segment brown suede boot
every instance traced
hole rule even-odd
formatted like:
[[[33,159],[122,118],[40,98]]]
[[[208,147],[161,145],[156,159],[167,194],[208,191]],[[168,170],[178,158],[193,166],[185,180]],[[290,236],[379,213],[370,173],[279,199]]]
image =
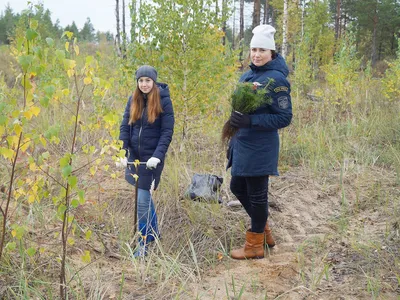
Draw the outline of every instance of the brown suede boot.
[[[266,245],[270,248],[274,247],[275,246],[275,242],[272,236],[272,231],[269,227],[268,223],[267,222],[264,230],[265,238],[264,245]]]
[[[231,257],[234,259],[244,259],[263,258],[264,256],[264,246],[263,248],[264,240],[264,233],[257,233],[249,231],[247,231],[246,234],[246,240],[245,244],[243,248],[237,249],[231,251]]]

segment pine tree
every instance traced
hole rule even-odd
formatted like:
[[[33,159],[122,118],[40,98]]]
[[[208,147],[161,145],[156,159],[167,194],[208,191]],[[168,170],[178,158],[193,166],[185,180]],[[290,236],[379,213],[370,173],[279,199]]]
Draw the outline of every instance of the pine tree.
[[[0,44],[9,44],[10,42],[9,38],[13,36],[14,36],[15,28],[19,18],[19,14],[15,15],[12,9],[8,3],[4,12],[5,13],[0,16]]]
[[[87,19],[82,29],[79,33],[80,39],[83,40],[87,41],[92,42],[95,40],[95,30],[91,22],[90,18],[87,18]]]
[[[73,33],[75,38],[76,37],[79,38],[79,31],[77,26],[75,22],[74,20],[71,25],[67,25],[65,28],[65,31],[69,31]]]

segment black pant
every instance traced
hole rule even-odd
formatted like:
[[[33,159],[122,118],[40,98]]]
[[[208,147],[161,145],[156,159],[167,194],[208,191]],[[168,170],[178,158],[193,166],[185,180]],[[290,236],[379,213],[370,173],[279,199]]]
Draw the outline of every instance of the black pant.
[[[268,216],[268,188],[269,176],[268,176],[250,177],[232,176],[230,187],[232,193],[236,196],[243,206],[251,219],[251,232],[262,233],[264,230]]]

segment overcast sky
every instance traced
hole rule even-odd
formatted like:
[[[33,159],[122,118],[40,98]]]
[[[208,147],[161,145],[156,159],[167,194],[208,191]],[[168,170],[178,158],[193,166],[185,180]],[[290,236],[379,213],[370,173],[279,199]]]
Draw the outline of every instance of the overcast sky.
[[[60,25],[64,27],[71,24],[74,20],[79,29],[83,29],[82,28],[88,17],[89,17],[96,31],[100,31],[104,32],[109,31],[115,34],[116,33],[115,0],[31,0],[33,4],[43,3],[45,9],[49,9],[51,13],[53,24],[58,18],[60,21]],[[6,5],[9,4],[15,13],[19,13],[23,10],[27,8],[27,0],[0,0],[0,11],[4,12]],[[245,3],[245,27],[250,26],[252,9],[252,4]],[[228,22],[229,26],[233,27],[233,19],[235,19],[236,26],[236,32],[238,29],[239,6],[236,2],[236,12],[234,16],[233,14]],[[125,1],[126,9],[126,30],[129,36],[130,26],[130,17],[128,5],[131,1],[127,0]],[[122,8],[120,8],[120,13],[122,16]],[[120,0],[120,5],[122,5],[122,0]]]
[[[110,31],[115,34],[116,30],[115,5],[116,0],[40,0],[42,1],[33,0],[32,3],[36,4],[40,2],[44,4],[44,8],[50,10],[53,22],[54,23],[58,18],[60,21],[60,25],[64,27],[71,24],[74,20],[79,29],[83,29],[82,28],[88,17],[89,17],[96,31]],[[23,10],[27,8],[27,0],[0,0],[0,11],[4,12],[6,5],[9,4],[15,13],[19,13]],[[130,22],[128,7],[126,8],[126,25],[128,26]],[[125,1],[127,7],[127,5],[129,1],[127,0]],[[119,12],[122,13],[122,7]],[[129,32],[129,28],[125,29]]]

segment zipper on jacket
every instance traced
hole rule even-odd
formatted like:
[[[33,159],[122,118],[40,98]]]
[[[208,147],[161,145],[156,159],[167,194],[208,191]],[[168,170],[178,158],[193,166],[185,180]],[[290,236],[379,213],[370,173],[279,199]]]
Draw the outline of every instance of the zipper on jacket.
[[[145,109],[146,108],[143,108],[141,118],[141,125],[138,136],[138,147],[139,161],[140,159],[140,139],[143,126],[143,117]]]

